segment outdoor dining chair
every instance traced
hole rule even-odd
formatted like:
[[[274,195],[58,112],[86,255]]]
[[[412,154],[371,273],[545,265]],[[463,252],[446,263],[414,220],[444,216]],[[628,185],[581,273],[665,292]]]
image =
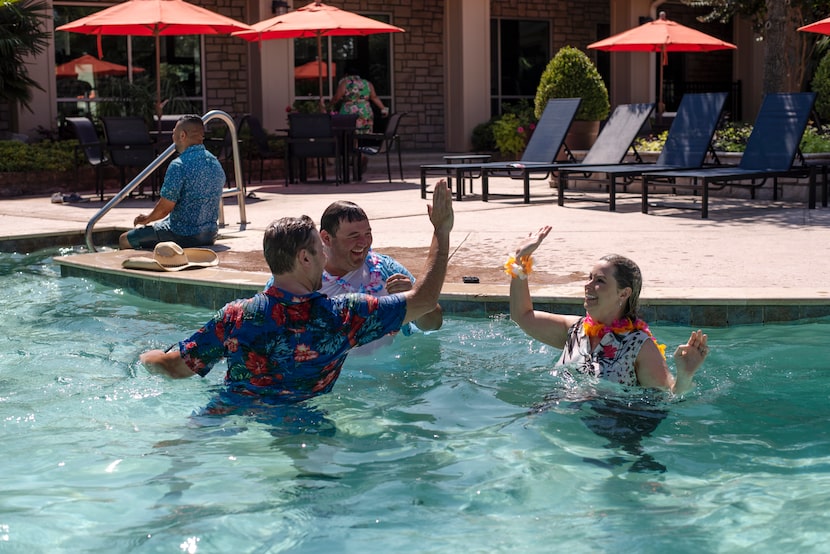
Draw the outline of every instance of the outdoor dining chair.
[[[246,145],[248,164],[247,184],[251,185],[252,165],[254,160],[259,160],[259,181],[262,182],[264,174],[264,161],[270,159],[277,159],[285,155],[272,148],[269,142],[267,134],[259,119],[255,116],[251,114],[244,114],[238,123],[237,130],[238,137],[243,135],[243,129],[247,127],[249,140]],[[226,146],[230,147],[230,143]]]
[[[102,167],[108,164],[108,160],[105,155],[103,146],[96,130],[91,120],[85,117],[67,117],[66,122],[79,143],[76,149],[76,161],[79,154],[82,153],[88,164],[94,168],[95,172],[95,191],[99,196],[100,200],[103,201],[104,195],[104,187],[102,175]],[[76,172],[78,167],[76,162]]]
[[[357,149],[356,134],[356,130],[358,114],[331,114],[331,121],[332,129],[338,142],[339,158],[339,173],[338,178],[339,182],[348,183],[352,177],[359,182],[361,175],[360,153]]]
[[[361,134],[358,139],[360,144],[358,149],[361,154],[371,156],[385,155],[387,169],[388,181],[392,183],[390,157],[390,153],[393,149],[397,151],[400,179],[404,181],[401,155],[400,140],[398,129],[401,120],[406,114],[406,112],[397,112],[389,115],[385,131],[382,133],[375,133]]]
[[[156,156],[156,147],[145,122],[141,117],[133,116],[125,117],[101,117],[106,141],[106,147],[111,164],[118,167],[120,172],[122,190],[126,185],[126,168],[141,170],[153,162]],[[155,198],[157,190],[157,172],[153,177],[151,185],[151,197]]]
[[[335,184],[339,184],[339,178],[341,173],[339,151],[337,142],[332,125],[331,116],[326,113],[290,113],[289,118],[289,128],[286,143],[286,185],[294,181],[294,161],[298,161],[298,178],[300,182],[307,182],[307,159],[316,159],[317,172],[322,182],[326,182],[326,159],[335,158]]]
[[[700,190],[702,195],[699,204],[676,205],[671,207],[700,210],[702,219],[708,218],[709,191],[714,187],[730,186],[748,188],[753,199],[757,189],[771,179],[773,184],[772,197],[774,201],[778,199],[779,177],[808,178],[808,209],[816,208],[816,174],[819,169],[825,174],[824,167],[806,164],[801,156],[801,165],[794,165],[802,136],[809,120],[816,94],[811,92],[798,93],[772,93],[765,96],[738,166],[718,167],[644,174],[643,181],[641,208],[642,213],[649,213],[649,187],[664,184],[673,188]],[[823,183],[822,205],[827,206],[826,183]]]

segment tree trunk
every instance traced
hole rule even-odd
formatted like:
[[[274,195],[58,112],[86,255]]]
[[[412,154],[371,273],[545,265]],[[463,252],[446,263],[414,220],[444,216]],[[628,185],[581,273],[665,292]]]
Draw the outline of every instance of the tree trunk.
[[[790,0],[766,0],[767,18],[764,25],[765,54],[764,63],[763,86],[764,93],[781,92],[798,92],[802,90],[807,73],[813,38],[808,34],[796,30],[805,23],[800,5],[794,6]]]
[[[783,0],[766,0],[767,18],[765,25],[765,57],[763,77],[763,93],[786,92],[790,81],[790,68],[787,63],[786,48],[786,32],[785,24],[787,20],[786,13],[787,9]]]

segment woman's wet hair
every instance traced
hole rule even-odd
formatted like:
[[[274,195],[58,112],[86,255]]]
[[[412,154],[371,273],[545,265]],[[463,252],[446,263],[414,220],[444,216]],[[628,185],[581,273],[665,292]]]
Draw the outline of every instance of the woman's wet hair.
[[[306,215],[299,217],[286,217],[273,221],[265,230],[263,241],[263,248],[264,256],[271,272],[275,275],[289,273],[294,267],[296,257],[300,250],[307,249],[313,256],[317,253],[314,247],[313,235],[316,228],[312,219]]]
[[[628,318],[635,321],[638,317],[639,307],[639,301],[642,285],[642,275],[640,269],[636,263],[627,257],[615,254],[609,254],[601,258],[601,260],[610,264],[614,267],[614,275],[618,288],[622,289],[627,287],[631,289],[631,293],[628,298],[623,314],[623,318]]]
[[[335,237],[342,221],[350,222],[363,221],[368,220],[368,216],[366,215],[365,211],[353,202],[340,200],[342,201],[335,201],[326,208],[321,218],[321,229]]]

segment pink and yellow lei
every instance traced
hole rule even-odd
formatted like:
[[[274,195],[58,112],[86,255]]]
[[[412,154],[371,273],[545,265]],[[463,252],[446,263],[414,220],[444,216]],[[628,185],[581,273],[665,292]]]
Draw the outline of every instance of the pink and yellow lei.
[[[583,329],[587,337],[597,337],[600,342],[605,335],[609,333],[620,334],[626,334],[636,330],[640,330],[646,333],[655,344],[665,359],[666,344],[659,344],[651,332],[646,322],[641,319],[632,320],[628,318],[613,321],[610,326],[600,323],[594,321],[590,315],[586,315],[583,321]]]

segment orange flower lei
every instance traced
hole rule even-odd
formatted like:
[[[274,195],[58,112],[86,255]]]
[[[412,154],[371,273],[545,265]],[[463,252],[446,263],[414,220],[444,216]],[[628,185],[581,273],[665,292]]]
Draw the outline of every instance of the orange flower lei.
[[[522,256],[517,260],[512,254],[505,263],[504,268],[505,273],[513,278],[518,278],[525,280],[530,273],[532,273],[532,268],[533,260],[531,256]]]
[[[625,334],[637,330],[644,331],[656,345],[665,360],[666,344],[659,344],[651,332],[646,322],[640,318],[633,321],[628,318],[613,321],[611,326],[595,322],[590,315],[587,315],[583,321],[583,328],[587,337],[597,337],[601,340],[606,333]]]

